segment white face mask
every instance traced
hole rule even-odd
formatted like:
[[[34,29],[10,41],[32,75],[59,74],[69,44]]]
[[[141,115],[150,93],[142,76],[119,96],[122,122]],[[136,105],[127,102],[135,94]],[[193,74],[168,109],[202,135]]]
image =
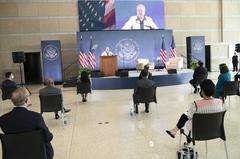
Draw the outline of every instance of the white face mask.
[[[14,75],[12,73],[11,78],[12,79],[14,79]]]

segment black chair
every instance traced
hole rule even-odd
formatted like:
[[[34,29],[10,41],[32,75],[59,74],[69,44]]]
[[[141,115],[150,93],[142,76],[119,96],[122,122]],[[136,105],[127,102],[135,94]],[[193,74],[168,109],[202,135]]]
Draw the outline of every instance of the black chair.
[[[138,94],[133,94],[134,110],[136,110],[136,107],[137,109],[139,103],[149,103],[153,102],[157,103],[156,94],[156,87],[154,86],[155,87],[143,88],[138,88]]]
[[[61,111],[63,116],[64,110],[62,102],[62,95],[60,94],[56,94],[58,95],[49,95],[43,96],[41,95],[39,96],[40,100],[40,107],[41,111],[40,109],[41,115],[44,112],[54,112]]]
[[[77,82],[77,94],[87,93],[91,93],[91,84],[86,82],[85,83],[81,82]]]
[[[46,159],[46,153],[44,140],[42,131],[41,130],[37,130],[35,131],[22,133],[12,134],[0,134],[0,137],[2,145],[2,159]]]
[[[2,92],[2,99],[3,101],[9,99],[11,99],[12,94],[15,89],[16,91],[16,88],[12,87],[3,87],[1,88]]]
[[[225,150],[227,159],[228,159],[228,155],[226,143],[226,139],[224,127],[224,116],[226,112],[227,111],[221,111],[223,112],[211,113],[204,114],[202,113],[196,113],[193,115],[192,124],[192,137],[191,139],[193,143],[193,146],[195,146],[195,141],[205,141],[206,153],[206,157],[207,155],[207,140],[215,139],[217,138],[221,138],[224,142]]]
[[[237,81],[227,81],[225,82],[224,83],[224,88],[223,95],[223,99],[227,97],[228,95],[229,97],[229,107],[230,105],[230,96],[237,95],[239,95],[239,82]]]

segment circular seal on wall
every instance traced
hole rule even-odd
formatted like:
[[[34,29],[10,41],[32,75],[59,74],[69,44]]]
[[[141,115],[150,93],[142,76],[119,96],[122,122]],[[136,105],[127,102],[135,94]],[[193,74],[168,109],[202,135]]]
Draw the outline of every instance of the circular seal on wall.
[[[43,53],[44,51],[44,58],[46,58],[48,60],[53,61],[57,59],[59,55],[58,50],[58,48],[56,46],[52,45],[48,45],[44,48]]]
[[[194,51],[199,52],[204,48],[203,43],[201,40],[194,40],[193,43],[193,50],[196,50]]]
[[[119,60],[123,61],[124,62],[129,63],[136,59],[139,53],[139,48],[137,43],[131,39],[123,39],[121,40],[116,44],[115,49],[116,54],[118,54]]]

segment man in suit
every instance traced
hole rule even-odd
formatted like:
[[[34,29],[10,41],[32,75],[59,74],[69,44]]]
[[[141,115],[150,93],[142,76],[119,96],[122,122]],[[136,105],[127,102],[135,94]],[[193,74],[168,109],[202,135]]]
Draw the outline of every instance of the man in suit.
[[[13,110],[6,114],[0,117],[0,126],[2,130],[5,134],[10,134],[28,132],[41,129],[43,132],[46,147],[46,151],[47,159],[52,159],[54,154],[53,149],[51,143],[50,143],[53,138],[53,134],[50,132],[45,123],[41,115],[41,114],[31,111],[30,111],[26,108],[31,105],[30,96],[28,90],[25,88],[18,88],[12,93],[12,97],[11,99],[13,103],[16,107]]]
[[[198,65],[200,65],[196,68],[195,69],[193,75],[193,79],[188,82],[194,87],[194,93],[197,93],[198,89],[197,90],[197,85],[201,83],[197,83],[199,82],[198,79],[199,76],[205,76],[205,78],[201,80],[203,81],[203,80],[207,78],[208,72],[207,74],[207,69],[203,67],[203,63],[202,61],[198,61]]]
[[[147,78],[151,80],[152,80],[152,74],[153,73],[149,72],[149,65],[148,64],[144,66],[144,70],[147,70],[148,74],[148,77]],[[142,76],[140,72],[139,77],[139,79],[142,79]]]
[[[60,94],[62,97],[62,93],[61,89],[58,88],[54,86],[54,81],[51,79],[49,79],[45,82],[46,86],[46,87],[40,90],[39,93],[40,96],[55,95],[56,95]],[[55,112],[55,119],[59,119],[59,117],[58,112]],[[66,113],[71,111],[71,109],[68,109],[64,108],[64,112]],[[63,100],[63,97],[62,98]]]
[[[17,84],[13,81],[14,77],[13,73],[12,72],[8,72],[6,73],[5,74],[6,80],[2,82],[1,87],[4,88],[13,88],[17,89]]]
[[[236,71],[237,73],[238,69],[238,57],[236,52],[235,52],[233,57],[232,57],[233,71],[234,73]]]
[[[148,78],[148,71],[145,69],[144,68],[141,72],[141,74],[142,78],[137,81],[136,84],[135,89],[134,87],[134,92],[133,96],[134,104],[137,103],[139,91],[141,91],[138,89],[143,88],[155,88],[156,86],[155,87],[155,82],[149,79]],[[145,103],[145,112],[148,113],[149,111],[149,103]],[[135,107],[135,113],[138,113],[138,104],[136,104]]]

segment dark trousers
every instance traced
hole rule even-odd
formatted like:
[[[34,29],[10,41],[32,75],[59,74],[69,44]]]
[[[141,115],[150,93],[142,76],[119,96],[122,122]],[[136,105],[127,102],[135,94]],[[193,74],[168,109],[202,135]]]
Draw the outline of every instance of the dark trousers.
[[[238,64],[233,64],[233,71],[238,71]]]
[[[189,83],[193,86],[195,90],[193,91],[197,91],[197,81],[194,79],[190,80]]]
[[[187,121],[189,120],[187,116],[188,115],[182,114],[176,126],[177,126],[178,129],[182,129]],[[187,142],[190,143],[191,141],[191,137],[190,139],[191,135],[191,132],[189,132],[189,133],[186,137]]]

